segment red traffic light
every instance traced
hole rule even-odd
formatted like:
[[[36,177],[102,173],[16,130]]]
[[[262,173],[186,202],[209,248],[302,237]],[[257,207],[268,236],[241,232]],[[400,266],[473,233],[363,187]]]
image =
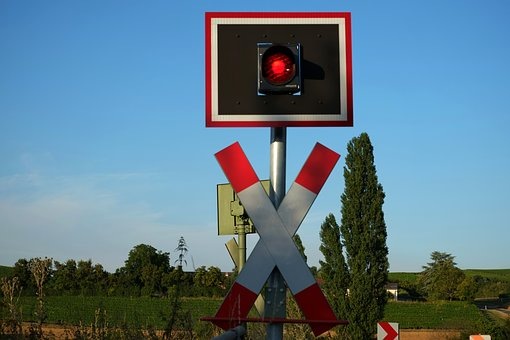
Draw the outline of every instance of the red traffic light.
[[[294,78],[296,71],[296,64],[294,60],[294,56],[288,48],[281,46],[273,46],[264,53],[262,63],[262,75],[271,85],[282,85],[287,83]]]
[[[279,94],[286,94],[299,95],[301,90],[300,62],[301,56],[300,47],[300,43],[288,43],[284,44],[270,43],[258,43],[258,95]]]

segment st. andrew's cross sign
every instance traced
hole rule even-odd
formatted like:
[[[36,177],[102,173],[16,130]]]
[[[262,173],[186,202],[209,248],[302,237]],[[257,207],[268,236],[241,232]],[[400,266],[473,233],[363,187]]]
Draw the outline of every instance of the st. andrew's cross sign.
[[[247,316],[264,284],[275,267],[280,271],[312,330],[316,336],[345,321],[338,320],[292,239],[298,228],[338,160],[340,155],[318,143],[315,146],[285,197],[277,209],[273,205],[246,156],[238,143],[234,143],[216,154],[216,158],[253,222],[257,227],[260,238],[214,318],[206,318],[225,330],[234,327],[247,320]]]

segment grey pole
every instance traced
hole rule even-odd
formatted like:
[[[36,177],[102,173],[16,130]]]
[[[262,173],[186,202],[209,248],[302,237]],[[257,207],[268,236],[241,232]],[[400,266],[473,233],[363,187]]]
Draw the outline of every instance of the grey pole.
[[[270,152],[270,193],[269,197],[277,210],[285,195],[286,189],[286,127],[276,127],[271,129]],[[266,318],[286,318],[286,289],[283,277],[277,268],[275,267],[267,283],[265,298],[266,302],[264,312]],[[266,340],[279,340],[283,339],[283,323],[270,324],[267,327]]]
[[[218,336],[213,338],[213,340],[232,340],[243,339],[243,338],[246,333],[246,329],[242,326],[244,325],[240,325],[230,330],[229,330],[222,334]]]
[[[241,272],[245,264],[246,260],[246,227],[247,226],[243,225],[238,229],[238,247],[239,251],[238,266],[238,272]]]
[[[238,230],[239,258],[238,272],[239,274],[242,270],[245,264],[246,260],[246,225],[243,224]],[[243,329],[244,333],[242,333],[243,337],[247,330],[247,325],[245,322],[238,326]],[[242,339],[241,335],[240,337],[232,338],[230,339]]]

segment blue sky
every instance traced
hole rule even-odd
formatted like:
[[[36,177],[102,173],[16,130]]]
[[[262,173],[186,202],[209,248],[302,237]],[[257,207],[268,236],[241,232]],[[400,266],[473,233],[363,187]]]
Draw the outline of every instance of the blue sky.
[[[391,271],[420,271],[434,250],[453,254],[460,268],[510,268],[510,179],[510,111],[508,101],[510,93],[510,4],[507,0],[397,1],[256,1],[29,1],[5,0],[0,2],[0,235],[0,265],[13,265],[17,259],[48,256],[62,262],[68,259],[91,259],[111,272],[122,266],[131,248],[143,242],[170,254],[173,263],[179,236],[184,236],[189,248],[188,269],[204,265],[229,270],[234,267],[224,247],[230,236],[216,236],[216,184],[227,181],[212,155],[235,141],[240,142],[261,179],[269,176],[269,128],[205,128],[204,89],[204,13],[208,11],[348,11],[352,13],[354,128],[288,128],[287,181],[293,180],[316,141],[346,156],[347,141],[366,131],[372,140],[379,179],[386,194],[385,210]],[[311,266],[319,264],[319,228],[330,211],[340,220],[340,197],[344,187],[342,157],[299,230]],[[258,237],[250,234],[247,247],[253,247]]]

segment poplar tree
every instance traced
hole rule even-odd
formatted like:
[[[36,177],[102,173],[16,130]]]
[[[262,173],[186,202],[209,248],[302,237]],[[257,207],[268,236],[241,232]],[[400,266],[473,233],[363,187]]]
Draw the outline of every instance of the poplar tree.
[[[305,248],[299,235],[300,234],[295,234],[293,237],[294,243],[295,243],[297,248],[302,256],[305,262],[307,262],[307,257],[305,253]]]
[[[319,248],[324,257],[324,261],[319,261],[321,267],[320,272],[320,276],[323,281],[322,287],[326,296],[338,318],[342,319],[346,319],[346,303],[347,289],[349,281],[349,275],[347,266],[343,255],[340,232],[339,226],[333,214],[329,214],[321,226],[320,233],[321,244]]]
[[[368,134],[362,133],[359,137],[355,137],[348,143],[344,169],[345,188],[341,198],[342,205],[341,210],[342,215],[340,229],[346,256],[346,262],[349,272],[350,281],[348,287],[347,312],[347,319],[349,323],[347,329],[351,339],[371,339],[376,332],[376,323],[383,319],[384,309],[387,299],[386,285],[388,276],[388,249],[386,244],[387,232],[382,208],[385,196],[382,186],[378,181],[374,161],[373,148]]]

